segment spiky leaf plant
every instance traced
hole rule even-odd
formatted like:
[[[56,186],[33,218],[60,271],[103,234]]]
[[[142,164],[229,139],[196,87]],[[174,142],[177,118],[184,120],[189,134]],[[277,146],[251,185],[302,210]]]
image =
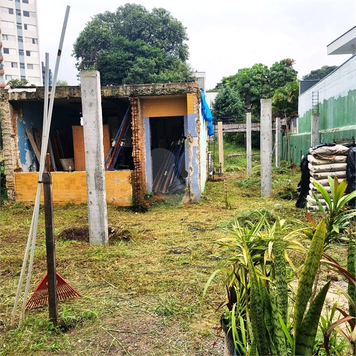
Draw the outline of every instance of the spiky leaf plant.
[[[307,313],[307,306],[312,293],[312,289],[319,266],[322,255],[326,233],[326,225],[323,219],[317,226],[304,264],[300,275],[294,309],[294,344],[293,355],[307,355],[312,354],[313,347],[319,319],[321,311],[328,288],[328,284],[325,285],[314,300],[311,305]]]

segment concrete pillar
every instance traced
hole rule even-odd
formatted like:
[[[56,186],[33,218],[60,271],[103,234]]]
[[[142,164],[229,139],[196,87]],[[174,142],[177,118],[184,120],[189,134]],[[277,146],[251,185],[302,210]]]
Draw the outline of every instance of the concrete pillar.
[[[280,148],[281,143],[280,136],[280,118],[278,117],[276,117],[275,136],[275,163],[276,167],[280,167]]]
[[[260,120],[261,136],[260,144],[261,176],[261,196],[266,197],[271,196],[272,192],[272,99],[261,99],[261,116]]]
[[[103,136],[103,127],[101,103],[100,73],[97,71],[83,71],[81,74],[81,93],[85,152],[88,208],[89,232],[89,240],[92,245],[108,244],[108,233],[107,210],[106,196],[104,159]]]
[[[252,173],[252,148],[251,129],[251,112],[247,112],[246,115],[246,148],[247,168],[247,176],[250,177]]]
[[[223,139],[223,127],[222,122],[218,122],[218,142],[219,160],[219,165],[221,169],[220,173],[223,174],[224,162],[224,158]]]
[[[320,144],[319,123],[319,114],[317,113],[312,113],[311,120],[311,148]]]

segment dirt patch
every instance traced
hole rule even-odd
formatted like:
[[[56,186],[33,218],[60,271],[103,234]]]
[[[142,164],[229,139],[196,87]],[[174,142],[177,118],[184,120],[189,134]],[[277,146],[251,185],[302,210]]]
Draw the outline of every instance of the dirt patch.
[[[72,228],[65,229],[60,232],[58,236],[64,240],[76,241],[81,242],[89,242],[89,227],[70,227]],[[109,241],[110,244],[120,241],[130,241],[132,236],[130,231],[125,229],[109,227],[108,229]]]

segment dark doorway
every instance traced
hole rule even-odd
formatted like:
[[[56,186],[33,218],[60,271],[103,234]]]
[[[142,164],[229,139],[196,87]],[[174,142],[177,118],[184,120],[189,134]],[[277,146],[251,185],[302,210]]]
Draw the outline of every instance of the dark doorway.
[[[186,185],[185,180],[186,176],[185,167],[185,148],[184,125],[184,118],[181,116],[177,117],[168,117],[150,118],[151,144],[152,169],[153,181],[152,191],[167,194],[183,194]]]

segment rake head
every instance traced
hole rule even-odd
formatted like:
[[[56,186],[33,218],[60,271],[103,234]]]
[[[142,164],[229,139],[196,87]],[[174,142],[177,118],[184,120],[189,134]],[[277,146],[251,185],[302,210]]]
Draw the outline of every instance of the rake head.
[[[25,310],[29,310],[33,308],[48,304],[48,278],[47,273],[40,283],[31,297],[26,304]],[[59,301],[82,296],[73,288],[56,272],[56,280],[57,284],[56,288],[57,300]]]

